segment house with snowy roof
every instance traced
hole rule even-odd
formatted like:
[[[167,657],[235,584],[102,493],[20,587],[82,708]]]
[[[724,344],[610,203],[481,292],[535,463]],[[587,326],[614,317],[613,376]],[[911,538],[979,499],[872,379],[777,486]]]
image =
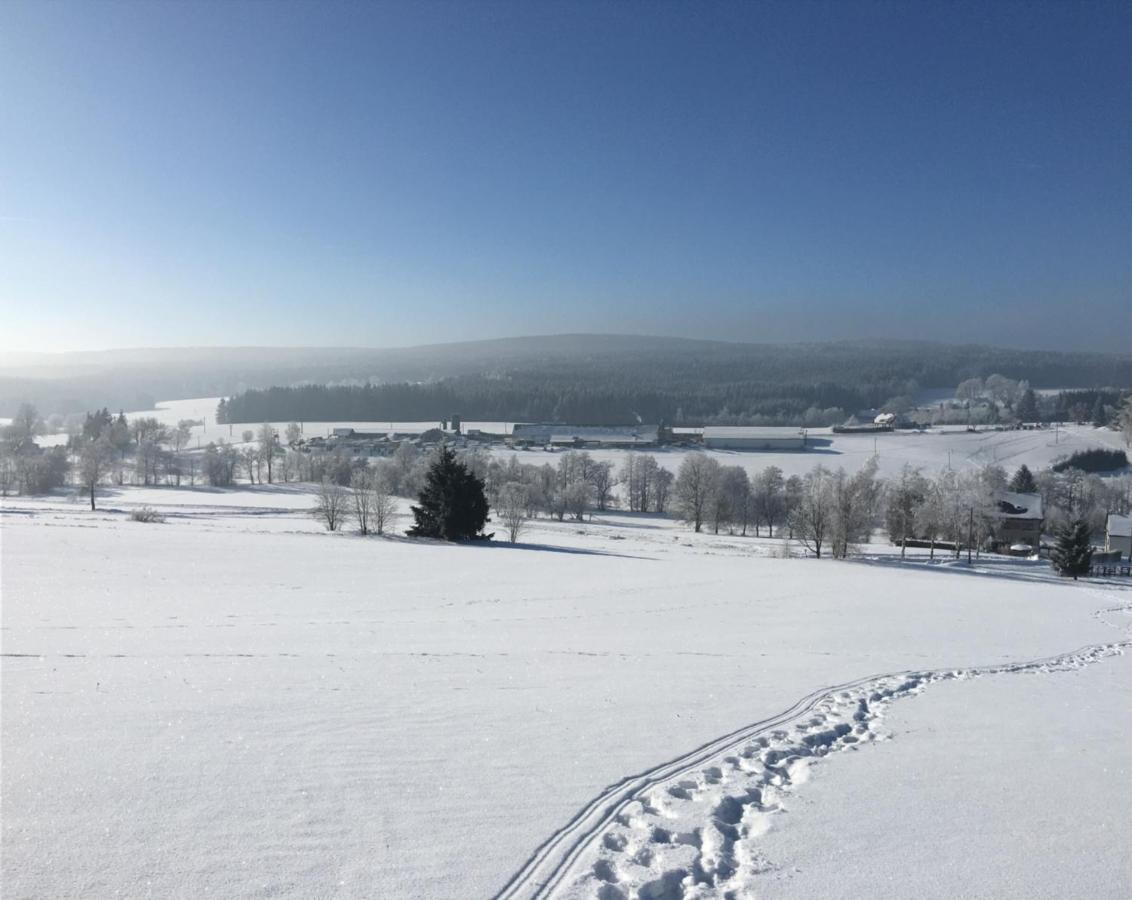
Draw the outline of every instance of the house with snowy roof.
[[[1124,559],[1132,559],[1132,516],[1124,516],[1109,514],[1106,521],[1106,551],[1111,552],[1119,551]]]
[[[1036,551],[1040,545],[1043,523],[1042,499],[1040,494],[1005,492],[997,493],[992,515],[995,521],[994,534],[994,549],[1001,551],[1021,552],[1024,544]]]

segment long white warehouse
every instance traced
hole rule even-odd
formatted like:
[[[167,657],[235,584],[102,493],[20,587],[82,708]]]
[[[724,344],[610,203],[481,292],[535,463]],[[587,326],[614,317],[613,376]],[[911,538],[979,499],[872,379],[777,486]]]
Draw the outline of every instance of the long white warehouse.
[[[800,429],[788,427],[778,428],[752,427],[708,426],[703,429],[703,440],[705,447],[713,449],[730,449],[760,451],[800,450],[805,448],[805,435]]]

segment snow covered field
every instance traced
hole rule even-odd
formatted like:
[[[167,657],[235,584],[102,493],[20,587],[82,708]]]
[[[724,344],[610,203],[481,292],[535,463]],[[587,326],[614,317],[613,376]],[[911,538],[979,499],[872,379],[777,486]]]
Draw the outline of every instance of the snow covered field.
[[[94,513],[66,497],[4,500],[0,542],[4,896],[578,897],[1049,896],[1126,897],[1132,880],[1127,812],[1132,771],[1132,670],[1121,650],[1129,638],[1132,585],[1056,582],[1043,564],[1020,560],[902,564],[881,546],[857,562],[783,559],[781,541],[692,534],[660,517],[611,514],[585,524],[538,522],[518,545],[457,546],[324,533],[309,515],[309,488],[292,485],[233,489],[115,488]],[[144,503],[168,513],[164,525],[132,522],[126,513]]]

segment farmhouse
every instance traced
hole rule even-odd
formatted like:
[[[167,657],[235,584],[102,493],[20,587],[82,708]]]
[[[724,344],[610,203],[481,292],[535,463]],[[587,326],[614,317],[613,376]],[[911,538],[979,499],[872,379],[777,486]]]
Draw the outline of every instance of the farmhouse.
[[[796,428],[707,426],[703,431],[703,442],[705,447],[712,449],[726,449],[760,451],[800,450],[805,448],[805,434]]]
[[[1106,527],[1106,551],[1113,552],[1120,552],[1125,560],[1132,558],[1132,516],[1123,516],[1110,514],[1107,518]]]
[[[512,431],[511,441],[513,445],[520,446],[592,447],[636,448],[656,445],[659,441],[659,425],[581,426],[558,424],[516,424]]]
[[[994,516],[995,520],[994,539],[993,543],[996,550],[1006,550],[1018,545],[1027,545],[1035,551],[1040,545],[1043,521],[1042,500],[1040,494],[1001,492],[996,495]]]

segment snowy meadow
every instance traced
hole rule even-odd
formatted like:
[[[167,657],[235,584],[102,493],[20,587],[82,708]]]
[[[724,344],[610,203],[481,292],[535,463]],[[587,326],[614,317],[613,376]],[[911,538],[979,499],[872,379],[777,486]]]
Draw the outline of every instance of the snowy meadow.
[[[1132,679],[1128,661],[1132,599],[1126,579],[1072,582],[1054,577],[1045,561],[986,557],[972,565],[911,550],[907,561],[879,538],[850,561],[806,559],[786,540],[695,533],[672,518],[610,511],[579,522],[536,519],[514,544],[457,545],[326,531],[311,515],[314,487],[289,483],[228,488],[107,486],[94,513],[75,495],[5,499],[2,512],[3,860],[5,896],[599,897],[606,898],[881,896],[1064,896],[1087,884],[1090,897],[1124,897],[1132,880],[1124,816],[1132,764]],[[139,523],[129,515],[146,506],[165,520]],[[764,466],[765,454],[727,454]],[[1017,822],[1041,822],[1019,838]]]

